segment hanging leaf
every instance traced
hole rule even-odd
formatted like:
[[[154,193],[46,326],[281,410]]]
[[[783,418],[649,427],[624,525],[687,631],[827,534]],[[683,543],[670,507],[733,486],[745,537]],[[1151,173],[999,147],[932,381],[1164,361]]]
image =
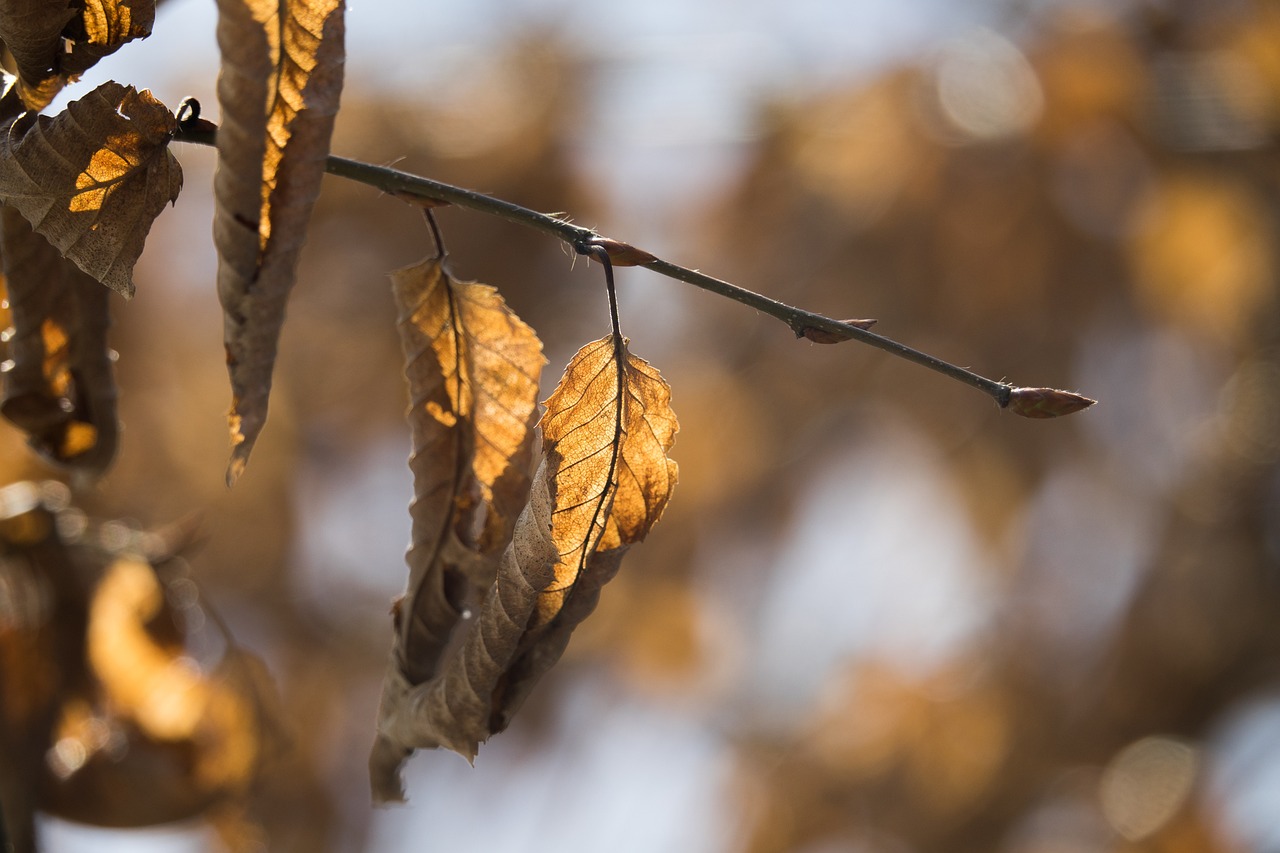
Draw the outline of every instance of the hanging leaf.
[[[63,80],[74,79],[127,42],[148,37],[154,24],[157,1],[153,0],[84,0],[78,15],[69,22],[63,34],[67,37],[67,48],[60,60],[58,68]]]
[[[223,62],[217,88],[223,119],[217,135],[219,164],[215,180],[216,209],[214,235],[219,258],[218,291],[224,314],[224,338],[233,396],[229,417],[232,446],[228,482],[234,482],[242,472],[266,417],[273,367],[288,294],[294,282],[297,262],[324,169],[343,79],[343,0],[219,0],[218,42]]]
[[[466,606],[477,605],[493,580],[501,552],[511,537],[516,517],[527,496],[539,373],[545,361],[537,334],[508,308],[494,287],[453,279],[440,259],[430,259],[391,274],[411,400],[408,413],[414,445],[410,465],[414,475],[413,532],[407,559],[410,569],[407,593],[398,605],[395,657],[409,683],[417,684],[429,678],[460,614]]]
[[[182,186],[182,170],[167,147],[177,124],[171,112],[148,92],[108,81],[52,119],[27,111],[6,125],[0,141],[0,200],[15,207],[48,241],[89,275],[127,297],[133,294],[132,271],[153,222],[165,205],[174,202]]]
[[[76,15],[74,4],[68,0],[7,0],[0,4],[0,40],[13,56],[18,76],[17,88],[27,109],[39,110],[49,102],[60,87],[57,70],[61,56],[63,31]]]
[[[552,580],[558,549],[551,536],[551,519],[554,508],[550,468],[545,460],[533,478],[529,501],[517,520],[512,541],[504,551],[497,578],[477,614],[462,621],[466,632],[451,652],[442,671],[426,683],[413,686],[395,666],[385,676],[375,742],[370,759],[371,784],[376,803],[404,800],[399,768],[414,749],[444,746],[472,760],[479,743],[487,738],[492,696],[507,665],[516,656],[525,628],[536,608],[539,592]]]
[[[670,388],[653,367],[628,352],[625,341],[611,335],[582,348],[572,360],[556,390],[548,400],[542,421],[544,457],[493,586],[439,673],[428,682],[414,687],[397,672],[389,673],[380,710],[378,732],[369,767],[376,801],[402,799],[398,768],[413,749],[445,746],[472,760],[480,742],[504,728],[537,679],[557,661],[574,627],[592,611],[601,586],[614,576],[628,546],[643,539],[662,514],[677,478],[676,464],[666,456],[678,427],[670,405]]]
[[[4,393],[0,413],[27,433],[32,446],[50,461],[92,474],[102,473],[113,459],[117,443],[116,388],[112,368],[112,353],[105,340],[109,321],[109,292],[65,258],[30,226],[13,207],[0,207],[0,259],[3,263],[13,326],[9,336],[9,359],[4,365]]]

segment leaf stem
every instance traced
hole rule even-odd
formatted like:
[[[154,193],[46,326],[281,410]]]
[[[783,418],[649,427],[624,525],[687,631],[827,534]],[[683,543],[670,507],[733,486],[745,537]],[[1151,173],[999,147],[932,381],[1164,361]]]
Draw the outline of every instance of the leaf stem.
[[[332,155],[328,157],[326,171],[405,199],[452,204],[545,232],[569,244],[574,250],[604,263],[605,259],[646,268],[667,277],[719,295],[761,311],[786,323],[799,338],[808,329],[819,329],[847,339],[854,339],[969,385],[989,395],[1002,408],[1007,408],[1018,385],[988,378],[874,332],[818,314],[773,299],[703,273],[661,259],[554,216],[529,209],[506,200],[387,167]],[[197,117],[180,123],[175,141],[214,146],[217,126]],[[610,292],[615,332],[617,328],[616,305]],[[1088,406],[1094,402],[1074,394]]]
[[[613,335],[618,341],[622,341],[614,275],[613,263],[607,249],[603,246],[593,243],[585,243],[575,247],[580,254],[594,257],[604,268]],[[620,364],[619,371],[623,370]]]

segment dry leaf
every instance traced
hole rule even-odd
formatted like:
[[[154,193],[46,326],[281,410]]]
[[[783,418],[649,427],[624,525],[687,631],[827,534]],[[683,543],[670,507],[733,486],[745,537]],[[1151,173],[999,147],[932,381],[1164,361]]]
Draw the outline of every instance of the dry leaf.
[[[151,33],[155,18],[157,0],[85,0],[78,16],[69,23],[64,34],[68,39],[67,49],[61,58],[58,70],[64,80],[76,78],[85,71],[129,41],[148,37]]]
[[[65,258],[30,226],[13,207],[0,207],[0,258],[3,262],[13,325],[9,340],[9,359],[4,365],[4,393],[0,413],[27,433],[33,447],[50,461],[92,474],[103,473],[114,457],[117,442],[116,389],[106,334],[109,323],[109,292]]]
[[[411,685],[395,665],[389,668],[385,677],[378,717],[376,740],[370,757],[370,774],[374,800],[379,803],[404,800],[399,769],[414,749],[444,746],[472,759],[480,742],[487,738],[492,695],[507,665],[516,655],[527,624],[536,609],[539,593],[552,579],[558,550],[550,535],[553,504],[548,461],[543,462],[533,480],[529,502],[518,518],[512,541],[504,552],[496,580],[478,613],[463,621],[466,628],[462,641],[452,648],[445,670],[421,685]]]
[[[265,419],[279,333],[311,210],[319,191],[342,85],[344,54],[343,0],[219,0],[218,41],[223,61],[217,87],[223,122],[217,134],[219,164],[215,180],[216,209],[214,235],[219,258],[218,293],[224,312],[224,338],[232,390],[229,420],[233,450],[228,473],[229,484],[241,474]]]
[[[75,16],[75,4],[66,0],[8,0],[0,4],[0,40],[13,56],[18,76],[18,89],[27,108],[37,110],[43,108],[60,88],[57,70],[62,51],[62,37],[64,29]]]
[[[611,550],[641,541],[662,514],[677,477],[676,463],[666,457],[678,427],[670,405],[670,388],[653,367],[628,352],[626,342],[611,335],[583,347],[570,362],[557,389],[547,401],[541,424],[545,451],[564,460],[555,478],[556,509],[553,518],[553,536],[560,549],[555,582],[545,591],[539,604],[536,626],[551,622],[594,552]]]
[[[544,457],[496,579],[474,619],[466,621],[465,635],[450,651],[438,676],[413,687],[396,671],[388,673],[370,767],[376,801],[402,799],[398,768],[413,749],[444,746],[472,759],[480,743],[504,727],[538,678],[558,660],[574,627],[593,610],[600,589],[615,573],[628,546],[643,539],[662,514],[677,477],[676,464],[667,457],[678,425],[669,405],[670,389],[652,366],[628,352],[625,341],[610,336],[583,347],[570,363],[542,418]]]
[[[407,558],[410,569],[407,594],[398,605],[395,657],[411,685],[423,682],[434,673],[438,658],[463,608],[478,603],[493,580],[501,552],[511,537],[516,517],[527,496],[539,373],[545,361],[537,334],[511,311],[494,288],[479,283],[457,281],[447,272],[441,259],[430,259],[391,274],[410,393],[409,419],[414,440],[410,466],[414,474],[413,535]]]
[[[108,81],[52,119],[28,111],[6,125],[0,144],[0,200],[17,208],[41,235],[85,272],[127,297],[133,294],[132,271],[154,219],[166,205],[175,201],[182,184],[181,168],[167,147],[177,123],[168,109],[148,92]]]

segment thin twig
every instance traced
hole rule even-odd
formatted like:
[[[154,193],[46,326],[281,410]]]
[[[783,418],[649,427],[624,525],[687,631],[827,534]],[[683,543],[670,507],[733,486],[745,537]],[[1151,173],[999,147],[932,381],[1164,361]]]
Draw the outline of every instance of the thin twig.
[[[1057,407],[1040,404],[1034,417],[1054,416],[1083,408],[1095,402],[1076,394],[1045,389],[1022,389],[1010,383],[993,380],[848,322],[843,322],[789,305],[697,271],[670,262],[557,217],[541,213],[502,199],[386,167],[332,155],[328,157],[326,172],[362,183],[398,197],[446,203],[487,214],[550,234],[599,262],[596,249],[604,246],[615,264],[642,266],[657,273],[731,299],[781,320],[799,337],[814,329],[829,333],[835,339],[854,339],[962,382],[990,395],[1002,409],[1008,407],[1019,391],[1053,392]],[[181,121],[175,141],[215,146],[216,125],[200,119]],[[1055,415],[1043,414],[1051,408]],[[1028,414],[1015,407],[1019,414]]]

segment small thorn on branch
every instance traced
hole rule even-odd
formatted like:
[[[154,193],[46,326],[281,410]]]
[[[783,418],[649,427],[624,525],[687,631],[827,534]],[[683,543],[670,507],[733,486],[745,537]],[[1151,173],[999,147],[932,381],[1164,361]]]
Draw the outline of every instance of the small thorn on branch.
[[[805,338],[812,342],[820,344],[836,344],[850,339],[852,335],[846,333],[824,329],[808,325],[797,325],[793,327],[797,338]],[[878,322],[874,319],[845,319],[837,322],[864,330],[868,330]]]
[[[1074,413],[1094,405],[1097,401],[1076,393],[1048,388],[1019,388],[1011,389],[1005,408],[1023,417],[1039,419],[1053,418]]]

